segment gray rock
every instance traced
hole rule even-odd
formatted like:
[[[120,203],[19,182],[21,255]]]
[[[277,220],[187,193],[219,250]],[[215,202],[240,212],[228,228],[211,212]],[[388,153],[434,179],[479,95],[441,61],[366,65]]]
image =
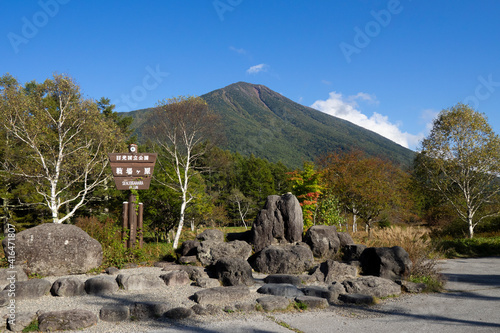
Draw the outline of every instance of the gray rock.
[[[237,311],[246,312],[254,311],[255,309],[255,303],[238,303],[234,304],[234,306]]]
[[[167,268],[171,266],[175,266],[176,264],[174,262],[162,261],[158,261],[160,262],[156,262],[152,265],[155,267],[163,268],[163,269]]]
[[[333,302],[337,300],[339,295],[340,294],[335,291],[333,291],[323,287],[317,286],[309,286],[301,289],[305,296],[312,296],[326,299],[328,303],[329,302]]]
[[[100,320],[108,322],[118,322],[127,320],[130,316],[130,308],[126,306],[114,305],[107,305],[109,306],[105,306],[100,309],[99,316]]]
[[[24,328],[25,328],[31,324],[37,317],[36,313],[24,312],[16,312],[15,316],[15,320],[8,320],[7,322],[7,326],[10,331],[17,332],[22,332]]]
[[[40,314],[38,318],[39,326],[39,331],[47,331],[70,330],[80,330],[97,324],[97,316],[91,312],[86,310],[76,309],[71,310],[47,312]]]
[[[172,271],[167,273],[160,276],[160,277],[164,282],[165,285],[170,286],[177,286],[186,285],[190,284],[190,281],[188,273],[184,271]]]
[[[327,259],[328,258],[333,258],[338,251],[340,247],[340,241],[335,226],[317,225],[309,228],[305,235],[304,240],[310,247],[313,253],[314,257]]]
[[[337,234],[339,238],[340,244],[340,248],[342,248],[347,245],[351,245],[355,244],[350,234],[346,232],[337,232]]]
[[[314,262],[314,260],[312,252],[308,246],[304,244],[300,244],[296,245],[268,246],[254,256],[251,262],[254,269],[259,272],[269,274],[299,274],[310,269]]]
[[[44,279],[33,279],[26,281],[16,282],[15,289],[15,296],[16,300],[21,299],[38,298],[48,294],[50,291],[52,284],[48,281]],[[10,284],[4,288],[4,292],[10,290]]]
[[[301,277],[296,275],[282,274],[270,274],[264,278],[264,282],[266,283],[277,284],[291,284],[296,286],[300,286],[302,285],[302,281]]]
[[[361,304],[370,305],[375,303],[375,301],[374,297],[370,295],[360,294],[341,294],[338,299],[345,303],[356,304]]]
[[[221,285],[220,281],[217,279],[208,278],[200,277],[201,278],[197,278],[195,282],[195,285],[202,288],[209,288],[220,287]]]
[[[401,286],[391,280],[379,277],[373,276],[364,276],[359,278],[348,279],[342,282],[342,286],[343,285],[347,293],[351,294],[353,293],[369,295],[376,297],[385,297],[393,295],[397,295],[401,294]]]
[[[105,269],[105,272],[109,275],[115,275],[119,274],[120,270],[118,268],[114,267],[109,267]]]
[[[170,319],[176,320],[180,320],[191,317],[194,313],[195,312],[191,309],[182,307],[176,307],[165,312],[164,316]]]
[[[12,268],[0,268],[0,289],[4,290],[3,289],[12,282],[16,282],[27,281],[28,277],[21,266],[15,266]]]
[[[113,294],[119,290],[118,284],[115,279],[110,277],[104,276],[98,276],[85,280],[85,291],[90,295],[100,295]]]
[[[200,315],[217,315],[221,310],[217,306],[210,304],[208,304],[205,306],[198,304],[196,304],[191,307],[191,308],[195,314]]]
[[[347,278],[351,278],[357,276],[357,268],[353,266],[335,261],[331,259],[329,259],[318,266],[314,268],[312,275],[315,276],[316,280],[320,282],[324,282],[330,284],[336,281],[342,281]]]
[[[143,290],[147,290],[157,288],[161,288],[165,286],[165,283],[157,275],[149,274],[135,274],[131,275],[123,274],[119,274],[116,279],[119,286],[125,290],[132,291]]]
[[[61,278],[57,280],[53,283],[50,291],[53,296],[65,296],[63,297],[72,296],[80,296],[86,294],[85,287],[85,283],[78,278],[74,277],[69,277],[67,278]]]
[[[205,266],[214,264],[216,261],[226,257],[239,257],[246,260],[250,257],[252,251],[252,247],[247,243],[243,241],[221,242],[207,240],[209,241],[203,241],[198,248],[197,256],[199,261]]]
[[[265,284],[257,290],[258,293],[271,295],[278,296],[288,297],[292,297],[292,298],[300,296],[304,296],[304,293],[295,286],[290,284]]]
[[[238,286],[243,285],[250,286],[254,284],[254,280],[252,274],[252,269],[249,263],[245,259],[237,257],[226,257],[219,260],[215,263],[214,268],[218,278],[224,286]]]
[[[182,264],[186,265],[187,264],[196,264],[198,261],[198,259],[196,255],[191,255],[193,256],[181,256],[178,260],[179,263]]]
[[[295,298],[295,302],[299,302],[307,305],[308,309],[320,309],[327,308],[329,305],[327,299],[319,297],[311,296],[300,296]]]
[[[224,234],[222,231],[215,229],[207,229],[197,236],[198,241],[209,241],[220,242],[224,242]]]
[[[181,256],[196,256],[197,252],[198,252],[197,249],[200,245],[200,242],[195,240],[188,240],[184,242],[183,241],[181,248]]]
[[[339,297],[339,295],[344,294],[347,292],[343,284],[339,282],[335,282],[327,287],[330,292],[332,292],[332,300],[330,300],[330,302],[333,302],[333,300],[337,300]]]
[[[136,320],[145,320],[153,318],[159,318],[163,316],[170,308],[167,304],[159,302],[138,302],[133,304],[130,308],[130,313],[131,319]]]
[[[281,296],[266,296],[257,299],[257,303],[261,306],[263,310],[268,311],[282,310],[288,308],[291,302],[289,298]]]
[[[16,235],[16,260],[22,268],[31,273],[36,273],[45,276],[56,276],[72,274],[81,274],[86,272],[101,265],[103,256],[101,244],[75,225],[46,223],[23,231]],[[7,238],[5,238],[2,243],[5,252],[7,253]]]
[[[258,214],[252,226],[252,238],[255,251],[257,252],[274,243],[292,243],[302,241],[303,225],[303,219],[302,210],[298,200],[293,194],[286,194],[282,196],[273,195],[268,196],[264,208]]]
[[[407,252],[402,248],[398,246],[395,246],[390,248],[386,247],[371,247],[364,250],[361,255],[359,260],[361,264],[362,270],[364,275],[372,275],[394,280],[399,279],[405,275],[410,273],[412,263]]]
[[[367,247],[366,245],[360,244],[352,244],[350,245],[346,245],[342,248],[343,250],[343,255],[342,260],[349,262],[354,261],[358,261],[362,253]]]
[[[186,265],[171,265],[166,267],[161,270],[166,272],[175,271],[185,271],[188,275],[190,280],[196,281],[199,278],[208,278],[208,275],[203,267],[192,266]]]
[[[193,300],[199,304],[205,305],[206,304],[223,304],[229,301],[237,300],[245,297],[249,295],[250,291],[248,287],[238,286],[234,286],[230,287],[219,287],[201,290],[193,295]]]
[[[426,289],[427,285],[424,283],[415,283],[410,281],[402,280],[397,280],[396,283],[402,286],[403,291],[407,292],[408,293],[420,293],[424,291]]]
[[[0,307],[4,307],[9,305],[11,301],[15,301],[14,297],[10,297],[9,294],[9,290],[3,290],[1,291],[0,292]]]

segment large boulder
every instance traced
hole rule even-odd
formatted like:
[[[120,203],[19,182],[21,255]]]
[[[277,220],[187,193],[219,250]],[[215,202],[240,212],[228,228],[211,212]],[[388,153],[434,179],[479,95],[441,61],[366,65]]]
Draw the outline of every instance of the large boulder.
[[[314,260],[312,252],[308,246],[304,244],[296,244],[298,245],[269,246],[253,256],[251,263],[254,269],[259,272],[269,274],[299,274],[310,269],[314,262]]]
[[[53,283],[50,291],[52,295],[57,296],[81,296],[86,294],[84,281],[83,281],[76,277],[65,277],[57,280]]]
[[[81,330],[97,324],[97,316],[88,310],[74,309],[73,310],[61,311],[46,312],[39,315],[38,320],[39,324],[38,325],[39,330],[43,332],[49,331],[70,330]]]
[[[252,238],[255,251],[257,252],[272,244],[293,243],[302,241],[303,225],[303,216],[299,201],[293,194],[289,193],[281,196],[274,195],[268,196],[264,208],[259,213],[252,226]]]
[[[243,285],[250,286],[254,284],[254,280],[252,274],[252,269],[250,265],[247,261],[242,258],[234,257],[226,257],[217,261],[214,267],[218,278],[224,286],[238,286]]]
[[[360,244],[349,244],[351,245],[347,245],[343,246],[342,251],[343,249],[343,255],[342,259],[347,262],[358,261],[360,257],[363,252],[367,247],[366,245]]]
[[[214,264],[219,260],[226,257],[238,257],[247,260],[250,256],[252,251],[252,247],[247,242],[238,240],[229,242],[222,242],[211,240],[202,241],[200,246],[198,246],[198,252],[197,256],[199,261],[205,266]]]
[[[338,262],[331,259],[328,260],[315,267],[312,274],[316,281],[321,282],[328,284],[335,282],[340,282],[347,278],[356,277],[358,272],[356,267],[343,263]]]
[[[348,294],[361,294],[368,295],[376,297],[385,297],[393,295],[397,295],[401,294],[401,286],[392,280],[386,279],[380,277],[372,276],[365,276],[356,278],[344,280],[342,284]]]
[[[8,285],[4,288],[4,291],[14,291],[16,299],[33,299],[41,297],[49,293],[52,285],[48,280],[42,279],[33,279],[26,281],[16,282],[13,290],[12,288],[12,284]]]
[[[157,288],[161,288],[165,286],[165,283],[157,275],[149,274],[133,274],[129,275],[123,274],[119,274],[116,279],[119,286],[125,290],[132,291],[148,290]]]
[[[207,229],[197,236],[197,238],[200,242],[205,241],[224,242],[224,234],[221,230],[213,229]]]
[[[409,274],[412,266],[412,263],[407,252],[402,248],[398,246],[392,247],[374,247],[366,248],[362,253],[359,259],[362,269],[363,275],[372,275],[394,280],[401,279],[404,275]]]
[[[314,257],[327,259],[329,258],[333,258],[338,251],[340,247],[340,241],[338,236],[337,231],[335,226],[320,225],[316,225],[309,228],[305,235],[304,242],[310,246],[313,253]]]
[[[26,270],[31,273],[36,273],[45,276],[57,276],[73,274],[82,274],[101,265],[103,256],[102,245],[81,229],[73,225],[46,223],[23,231],[17,234],[16,239],[16,262]],[[2,243],[5,252],[7,257],[7,238],[5,238]]]
[[[248,287],[240,286],[232,286],[228,287],[218,287],[206,289],[196,292],[193,296],[193,300],[199,304],[203,305],[210,304],[218,305],[237,300],[244,298],[250,295],[250,291]]]

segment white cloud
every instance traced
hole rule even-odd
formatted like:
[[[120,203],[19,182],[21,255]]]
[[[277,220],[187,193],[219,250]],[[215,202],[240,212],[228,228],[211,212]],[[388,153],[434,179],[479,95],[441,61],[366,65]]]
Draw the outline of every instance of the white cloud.
[[[263,63],[251,67],[245,71],[249,74],[256,74],[260,72],[266,72],[269,66],[267,64],[263,64]]]
[[[349,96],[345,98],[340,93],[334,92],[330,92],[328,100],[318,100],[311,105],[311,107],[331,115],[351,122],[357,125],[377,133],[407,148],[415,148],[419,142],[423,138],[423,134],[414,135],[407,132],[403,132],[399,129],[400,124],[394,124],[390,122],[388,117],[378,113],[374,112],[372,116],[368,117],[359,110],[359,106],[356,100],[361,100],[375,104],[379,103],[375,96],[361,92],[355,95]]]
[[[248,52],[245,49],[241,48],[237,48],[233,46],[230,46],[229,48],[230,50],[235,52],[239,54],[245,54]]]

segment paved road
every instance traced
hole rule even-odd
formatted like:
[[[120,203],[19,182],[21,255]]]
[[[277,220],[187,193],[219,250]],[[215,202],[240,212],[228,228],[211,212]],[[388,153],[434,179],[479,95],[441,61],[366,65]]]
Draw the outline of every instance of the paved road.
[[[196,332],[213,333],[217,332],[230,333],[240,332],[271,333],[290,333],[293,329],[307,333],[358,332],[437,332],[441,333],[456,332],[500,332],[500,257],[492,258],[476,258],[441,261],[439,265],[448,281],[445,286],[446,292],[438,294],[429,294],[404,297],[376,306],[367,308],[347,307],[331,307],[328,311],[287,314],[257,315],[242,319],[210,323],[197,327],[169,327],[168,332]],[[162,329],[155,332],[167,332]]]

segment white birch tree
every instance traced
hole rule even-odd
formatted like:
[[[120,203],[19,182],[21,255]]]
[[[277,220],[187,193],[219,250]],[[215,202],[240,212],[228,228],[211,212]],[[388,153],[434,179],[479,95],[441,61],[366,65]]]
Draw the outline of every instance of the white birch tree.
[[[110,177],[106,169],[108,162],[106,153],[114,151],[119,145],[121,133],[112,121],[108,121],[100,114],[95,101],[81,97],[79,86],[68,75],[56,75],[42,83],[30,82],[23,87],[11,76],[7,74],[0,78],[0,113],[6,145],[0,172],[5,175],[17,177],[32,184],[37,192],[44,200],[40,203],[50,210],[53,223],[63,223],[72,217],[78,209],[86,203],[91,192]]]
[[[160,101],[147,122],[146,129],[150,137],[154,139],[159,155],[158,163],[162,171],[168,176],[169,182],[162,182],[157,179],[160,183],[177,191],[180,195],[181,203],[179,220],[173,243],[173,248],[177,249],[185,218],[186,207],[195,198],[191,191],[191,180],[197,171],[197,161],[205,154],[207,146],[206,141],[214,136],[215,131],[220,130],[216,128],[217,117],[210,110],[206,102],[198,97],[187,97],[181,96]],[[170,165],[164,165],[164,161],[168,161]]]
[[[442,111],[434,122],[431,132],[422,142],[421,152],[416,160],[416,167],[424,171],[429,186],[440,193],[451,205],[462,221],[468,224],[469,237],[473,239],[475,226],[486,218],[500,215],[499,209],[493,209],[500,193],[500,138],[492,130],[485,116],[466,105],[459,103],[451,108]]]

